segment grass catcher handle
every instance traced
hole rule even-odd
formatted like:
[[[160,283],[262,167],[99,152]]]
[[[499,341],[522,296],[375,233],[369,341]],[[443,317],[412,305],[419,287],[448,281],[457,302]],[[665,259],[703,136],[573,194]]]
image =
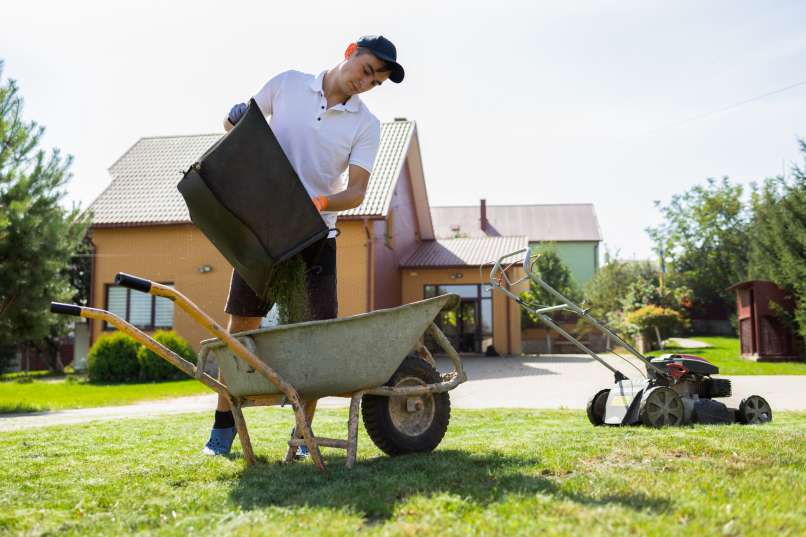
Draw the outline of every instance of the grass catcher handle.
[[[50,310],[52,313],[72,315],[77,316],[81,316],[82,307],[76,305],[56,302],[51,302]]]
[[[140,291],[145,293],[149,293],[152,286],[152,282],[148,280],[120,272],[115,276],[115,284],[131,289]]]

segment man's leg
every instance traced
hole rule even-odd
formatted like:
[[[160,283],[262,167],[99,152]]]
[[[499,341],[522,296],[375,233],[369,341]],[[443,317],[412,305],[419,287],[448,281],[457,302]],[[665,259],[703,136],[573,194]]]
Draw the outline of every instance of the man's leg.
[[[227,303],[225,310],[229,314],[228,331],[231,334],[259,328],[262,319],[269,311],[271,304],[261,301],[235,271],[233,271]],[[207,455],[222,455],[230,452],[232,442],[236,434],[234,419],[229,402],[225,396],[219,394],[216,409],[214,422],[209,439],[203,451]],[[219,380],[223,379],[219,371]]]
[[[317,259],[305,259],[308,270],[306,281],[313,320],[323,320],[336,318],[338,309],[336,275],[336,239],[327,239],[319,252]],[[316,410],[318,400],[305,401],[304,412],[310,425],[312,421]],[[307,455],[307,449],[303,444],[297,452],[298,457]]]
[[[235,315],[230,315],[229,318],[227,330],[231,334],[259,328],[262,318],[260,317],[247,317]],[[230,412],[230,407],[229,402],[226,397],[219,393],[216,411],[219,412]],[[219,381],[223,380],[219,371]]]

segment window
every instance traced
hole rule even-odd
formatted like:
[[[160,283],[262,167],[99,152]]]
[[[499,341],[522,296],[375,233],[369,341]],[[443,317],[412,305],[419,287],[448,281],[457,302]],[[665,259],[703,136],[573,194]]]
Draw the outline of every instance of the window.
[[[106,298],[107,310],[137,327],[146,330],[173,328],[173,321],[174,303],[169,299],[162,297],[156,297],[150,294],[113,285],[106,285]],[[112,326],[105,323],[104,330],[113,330]]]

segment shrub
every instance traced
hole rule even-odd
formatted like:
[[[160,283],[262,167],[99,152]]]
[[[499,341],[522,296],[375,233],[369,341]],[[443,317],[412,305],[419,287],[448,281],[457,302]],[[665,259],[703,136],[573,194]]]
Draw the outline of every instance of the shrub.
[[[144,346],[141,346],[137,354],[137,359],[140,365],[142,379],[150,381],[173,380],[188,378],[186,374]],[[197,359],[195,353],[186,340],[179,336],[173,331],[158,331],[152,336],[155,340],[185,359],[195,364]]]
[[[103,336],[93,345],[88,354],[88,367],[89,377],[92,382],[127,382],[139,380],[140,366],[137,359],[137,354],[139,345],[135,339],[121,332],[115,332]]]
[[[625,322],[636,327],[640,332],[645,333],[652,330],[653,332],[656,327],[660,332],[668,334],[686,327],[686,319],[679,311],[651,304],[639,308],[625,314]]]

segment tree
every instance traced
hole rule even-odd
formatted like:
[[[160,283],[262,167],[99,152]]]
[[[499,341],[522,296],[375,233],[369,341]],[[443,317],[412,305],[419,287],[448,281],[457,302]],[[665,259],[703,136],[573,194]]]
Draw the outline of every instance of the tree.
[[[606,259],[605,263],[588,283],[585,287],[584,294],[586,302],[591,309],[591,313],[595,318],[606,319],[610,313],[623,309],[623,303],[634,282],[658,282],[657,270],[649,261],[628,261],[616,259]]]
[[[660,285],[659,269],[649,261],[627,261],[615,259],[609,259],[588,284],[585,289],[585,300],[593,316],[606,322],[609,327],[624,337],[630,338],[645,330],[657,327],[664,332],[685,328],[688,324],[686,318],[691,290],[680,283],[678,275],[674,273],[668,273],[663,286]],[[672,323],[670,318],[680,322]]]
[[[754,279],[766,279],[772,281],[793,294],[796,300],[794,318],[784,320],[794,323],[800,335],[806,338],[806,166],[802,168],[794,166],[792,170],[792,178],[788,181],[782,177],[767,179],[762,186],[753,193],[752,200],[753,215],[750,234],[750,276]],[[806,141],[799,140],[801,153],[806,157]]]
[[[532,268],[543,281],[568,298],[576,302],[581,300],[581,293],[578,285],[573,278],[568,268],[562,261],[552,245],[546,244],[538,247],[536,251],[537,257]],[[521,295],[525,301],[536,307],[559,304],[559,300],[543,288],[530,280],[530,289]],[[539,322],[539,320],[530,315],[533,322]]]
[[[751,213],[742,199],[744,191],[742,185],[734,184],[726,177],[719,181],[709,177],[705,185],[698,185],[683,193],[673,196],[668,205],[657,204],[664,218],[663,224],[646,230],[656,245],[658,253],[663,252],[672,268],[680,278],[680,283],[692,290],[692,317],[702,319],[728,319],[735,310],[734,296],[727,288],[736,282],[746,279],[749,254],[748,229]]]
[[[50,300],[69,300],[77,293],[70,283],[70,260],[88,229],[89,215],[74,207],[68,210],[58,204],[65,194],[63,188],[70,176],[71,157],[63,158],[57,148],[48,153],[38,148],[44,129],[34,122],[24,122],[22,118],[23,101],[13,79],[0,86],[0,346],[7,354],[24,344],[33,345],[52,357],[60,336],[66,333],[68,324],[64,317],[48,314]],[[0,78],[3,65],[0,61]]]

